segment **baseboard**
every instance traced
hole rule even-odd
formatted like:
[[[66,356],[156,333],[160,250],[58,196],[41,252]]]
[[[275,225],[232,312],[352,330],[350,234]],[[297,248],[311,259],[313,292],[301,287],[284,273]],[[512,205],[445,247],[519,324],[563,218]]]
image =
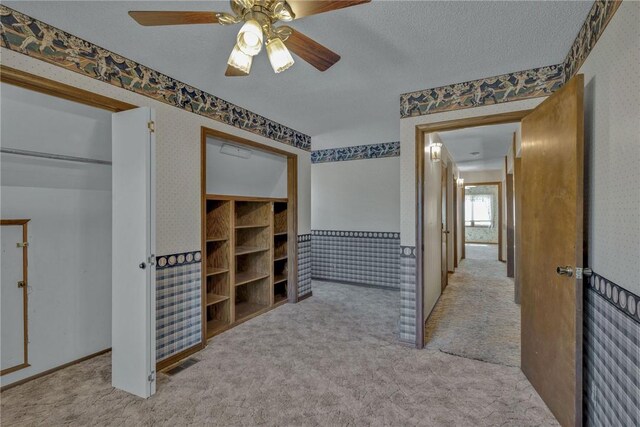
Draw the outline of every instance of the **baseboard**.
[[[4,391],[9,389],[23,384],[36,379],[40,378],[53,373],[60,370],[96,357],[111,351],[111,347],[97,352],[72,361],[59,366],[55,367],[34,375],[15,382],[7,385],[0,388],[0,392],[4,392]]]
[[[342,284],[363,287],[387,290],[399,291],[399,288],[387,286],[375,285],[364,283],[339,280],[326,278],[316,277],[312,277],[312,280]]]
[[[312,292],[310,292],[306,294],[305,295],[298,298],[298,302],[300,302],[309,298],[312,297]]]
[[[161,361],[156,363],[156,371],[159,372],[168,368],[170,368],[177,364],[187,357],[205,348],[205,343],[201,342],[192,347],[189,348],[169,357]]]

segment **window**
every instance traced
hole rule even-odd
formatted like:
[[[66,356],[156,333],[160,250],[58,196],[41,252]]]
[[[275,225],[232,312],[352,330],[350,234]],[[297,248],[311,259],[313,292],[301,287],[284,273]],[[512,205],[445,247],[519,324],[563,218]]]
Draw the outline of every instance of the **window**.
[[[488,194],[480,194],[478,195],[465,195],[465,226],[472,227],[493,227],[493,211],[492,213],[493,196]]]

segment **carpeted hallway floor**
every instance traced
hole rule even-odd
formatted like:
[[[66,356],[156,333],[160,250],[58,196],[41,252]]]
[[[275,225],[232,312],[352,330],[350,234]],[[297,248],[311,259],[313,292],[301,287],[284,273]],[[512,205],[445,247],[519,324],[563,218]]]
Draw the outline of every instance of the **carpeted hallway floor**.
[[[196,364],[173,376],[159,375],[158,393],[147,401],[110,388],[109,354],[96,358],[4,392],[0,395],[2,425],[214,425],[233,426],[278,425],[282,426],[399,425],[485,426],[502,425],[523,426],[556,425],[554,418],[518,368],[486,363],[430,350],[419,350],[399,345],[394,335],[399,311],[398,292],[334,284],[314,282],[314,297],[295,305],[285,305],[218,336],[198,355]]]
[[[447,353],[498,364],[520,367],[520,306],[514,303],[514,281],[506,276],[506,264],[497,260],[497,245],[474,245],[468,244],[465,249],[466,259],[462,260],[455,273],[449,276],[449,283],[426,323],[425,336],[426,347]]]

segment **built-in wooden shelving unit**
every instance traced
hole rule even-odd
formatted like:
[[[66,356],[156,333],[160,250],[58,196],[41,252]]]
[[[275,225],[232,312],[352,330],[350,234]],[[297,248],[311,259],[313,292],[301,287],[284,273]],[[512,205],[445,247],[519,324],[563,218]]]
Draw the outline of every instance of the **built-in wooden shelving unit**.
[[[287,225],[287,201],[282,199],[254,199],[207,195],[206,200],[205,266],[203,292],[206,296],[204,303],[206,336],[209,338],[243,321],[258,315],[287,300],[287,284],[288,280],[287,257],[288,230]]]

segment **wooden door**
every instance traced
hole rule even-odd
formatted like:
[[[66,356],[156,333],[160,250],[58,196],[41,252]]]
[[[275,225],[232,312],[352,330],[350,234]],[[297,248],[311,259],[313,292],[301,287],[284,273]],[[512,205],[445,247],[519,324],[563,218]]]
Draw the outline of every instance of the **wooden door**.
[[[579,426],[582,422],[582,312],[583,220],[583,75],[577,75],[561,89],[547,99],[522,120],[522,222],[527,225],[521,229],[522,240],[521,359],[522,370],[562,426]]]
[[[4,375],[28,367],[28,342],[27,319],[28,307],[27,274],[27,225],[28,219],[23,220],[1,220],[2,228],[0,232],[1,270],[0,289],[1,317],[0,321],[1,333],[1,341],[2,345],[0,375]]]
[[[441,222],[442,226],[441,243],[441,290],[444,290],[448,286],[448,237],[449,229],[448,231],[447,208],[447,172],[448,168],[442,164],[441,183]]]
[[[155,393],[155,314],[155,173],[155,139],[153,129],[154,111],[148,108],[140,108],[113,114],[112,119],[112,235],[112,386],[145,398]]]

